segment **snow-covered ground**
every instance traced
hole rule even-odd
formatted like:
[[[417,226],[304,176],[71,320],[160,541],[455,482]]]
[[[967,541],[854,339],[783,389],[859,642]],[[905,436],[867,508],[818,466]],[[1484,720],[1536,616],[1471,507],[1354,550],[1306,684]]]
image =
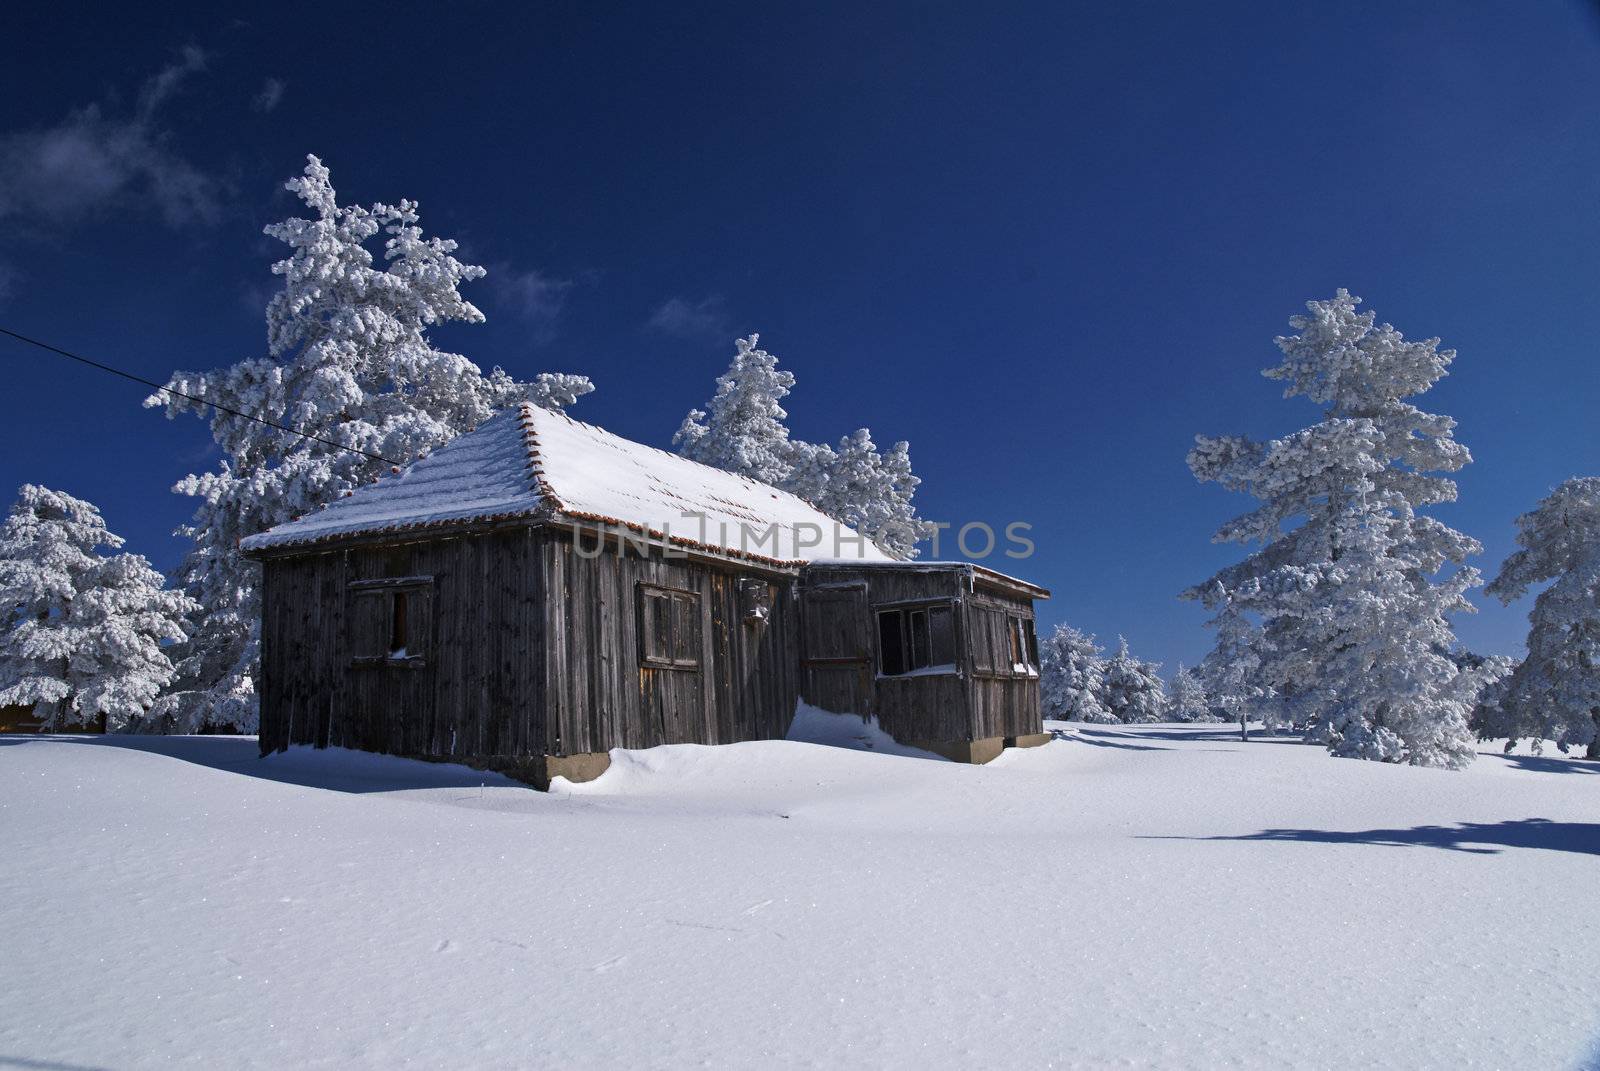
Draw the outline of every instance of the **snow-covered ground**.
[[[251,738],[0,738],[0,1067],[1080,1066],[1577,1067],[1600,1057],[1600,763],[1486,754],[1462,774],[1332,759],[1319,749],[1269,739],[1241,745],[1226,727],[1073,727],[1047,747],[1007,754],[985,768],[794,741],[623,753],[599,782],[543,794],[468,770],[343,752],[298,751],[260,761]]]

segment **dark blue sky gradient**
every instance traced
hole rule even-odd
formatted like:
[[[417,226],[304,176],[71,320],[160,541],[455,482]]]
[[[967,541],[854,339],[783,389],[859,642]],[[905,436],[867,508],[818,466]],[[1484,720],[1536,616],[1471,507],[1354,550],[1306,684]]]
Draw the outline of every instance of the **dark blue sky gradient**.
[[[493,274],[468,290],[489,324],[438,332],[439,343],[515,373],[583,371],[599,385],[574,414],[641,441],[665,445],[686,409],[706,399],[739,334],[755,330],[799,380],[789,405],[796,434],[830,441],[865,423],[882,442],[910,439],[930,518],[1034,523],[1038,556],[1006,567],[1054,589],[1045,620],[1068,620],[1173,665],[1208,650],[1203,612],[1173,596],[1241,552],[1208,543],[1213,529],[1248,503],[1192,481],[1183,459],[1195,433],[1287,434],[1318,414],[1260,377],[1290,314],[1346,285],[1410,337],[1440,336],[1460,353],[1453,375],[1419,404],[1454,416],[1477,461],[1461,475],[1461,502],[1438,515],[1484,541],[1489,574],[1512,547],[1512,519],[1568,475],[1600,473],[1600,18],[1578,3],[1450,4],[637,6],[598,14],[590,5],[530,5],[513,15],[472,4],[406,9],[278,5],[235,20],[206,5],[119,18],[61,6],[8,11],[9,61],[0,68],[0,178],[28,165],[25,132],[56,128],[91,104],[105,121],[134,122],[140,85],[193,44],[209,59],[154,110],[141,132],[159,160],[204,176],[215,218],[170,221],[139,176],[51,215],[0,208],[0,323],[160,380],[174,367],[210,367],[262,352],[275,244],[259,230],[296,207],[280,185],[311,151],[324,156],[344,200],[418,198],[428,231],[455,238]],[[189,470],[215,462],[202,423],[139,410],[139,388],[0,342],[8,406],[0,487],[36,480],[94,500],[131,545],[167,569],[184,547],[168,534],[190,511],[167,487]],[[1459,634],[1478,650],[1517,652],[1527,611],[1484,601]],[[694,314],[652,326],[652,314],[672,298]],[[252,106],[269,78],[284,83],[276,108]]]

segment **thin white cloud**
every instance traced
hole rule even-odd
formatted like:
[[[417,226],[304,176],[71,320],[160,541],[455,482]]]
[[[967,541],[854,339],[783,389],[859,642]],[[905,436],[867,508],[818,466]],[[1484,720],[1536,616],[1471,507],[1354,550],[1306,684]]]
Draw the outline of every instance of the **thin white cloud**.
[[[534,269],[519,271],[502,264],[491,268],[487,278],[500,302],[546,337],[553,334],[555,324],[564,309],[567,297],[574,284],[572,280],[554,277]]]
[[[645,323],[646,328],[661,333],[686,338],[695,338],[728,333],[729,318],[720,295],[713,295],[697,302],[675,296],[667,300],[655,309]]]
[[[139,117],[143,120],[149,120],[161,106],[178,91],[184,81],[191,75],[205,70],[208,58],[207,54],[199,48],[191,45],[183,48],[177,61],[162,69],[148,79],[141,88],[139,96]]]
[[[252,106],[255,111],[263,114],[272,112],[281,101],[287,84],[279,78],[270,77],[265,80],[262,88],[252,100]]]
[[[205,69],[206,53],[193,47],[184,49],[179,59],[146,80],[139,90],[137,110],[131,115],[119,115],[108,105],[96,103],[71,112],[53,126],[0,135],[0,219],[13,218],[22,225],[47,229],[70,225],[115,205],[150,206],[173,226],[214,222],[219,213],[219,184],[172,150],[170,132],[158,122],[159,112],[190,76]]]

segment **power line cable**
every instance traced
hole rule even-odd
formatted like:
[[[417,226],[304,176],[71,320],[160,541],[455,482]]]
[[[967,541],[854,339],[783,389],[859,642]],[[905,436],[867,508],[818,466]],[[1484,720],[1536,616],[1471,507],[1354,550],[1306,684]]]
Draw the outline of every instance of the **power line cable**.
[[[385,457],[318,436],[214,402],[181,392],[156,382],[4,328],[0,326],[0,333],[43,350],[198,404],[210,407],[224,413],[256,422],[283,432],[392,465],[400,464]]]

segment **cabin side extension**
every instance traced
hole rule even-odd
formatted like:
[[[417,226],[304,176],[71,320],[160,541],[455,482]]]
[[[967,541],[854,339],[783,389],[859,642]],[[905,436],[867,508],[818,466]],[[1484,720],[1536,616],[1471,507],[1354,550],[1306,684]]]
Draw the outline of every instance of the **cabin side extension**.
[[[1049,595],[1044,588],[968,563],[816,563],[802,570],[802,695],[807,703],[827,711],[872,717],[896,741],[965,762],[987,763],[1007,747],[1047,743],[1040,710],[1038,653],[1033,602]]]

